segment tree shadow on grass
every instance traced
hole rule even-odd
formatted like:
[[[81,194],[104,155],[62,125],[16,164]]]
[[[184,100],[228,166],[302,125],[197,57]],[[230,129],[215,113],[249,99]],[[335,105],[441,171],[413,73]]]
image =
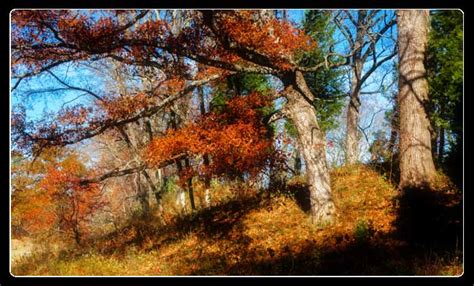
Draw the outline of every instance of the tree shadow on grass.
[[[397,219],[395,223],[396,231],[393,235],[394,238],[404,241],[413,247],[417,248],[452,252],[459,251],[463,243],[462,238],[463,223],[462,202],[462,191],[458,191],[455,186],[445,181],[445,185],[435,187],[435,189],[429,187],[409,188],[400,191],[398,197]],[[398,185],[399,181],[399,168],[393,169],[389,162],[378,164],[372,164],[372,168],[377,171],[388,179],[390,178],[392,184]]]
[[[281,191],[282,194],[293,198],[301,210],[308,214],[310,213],[311,207],[310,196],[310,192],[307,184],[301,183],[294,183],[290,185],[287,185],[285,189]]]
[[[245,235],[243,219],[250,211],[271,206],[271,201],[262,195],[236,199],[220,205],[200,210],[196,213],[177,218],[175,223],[154,228],[145,222],[139,235],[113,249],[114,253],[125,251],[132,245],[140,247],[142,251],[156,250],[186,238],[191,233],[198,238],[197,245],[219,243],[227,248],[217,252],[204,252],[197,257],[191,256],[181,257],[181,264],[198,264],[191,270],[184,270],[185,275],[416,275],[425,274],[438,275],[449,260],[460,255],[459,251],[462,245],[462,204],[459,194],[425,189],[413,189],[402,192],[398,199],[396,226],[395,231],[387,234],[373,233],[369,232],[360,237],[355,234],[338,242],[325,242],[307,241],[294,250],[283,246],[283,249],[255,249],[250,246],[251,238]],[[307,187],[303,185],[294,185],[283,193],[293,197],[303,211],[309,212],[309,199]],[[151,246],[143,247],[143,241],[154,241]]]
[[[394,234],[396,238],[403,240],[409,243],[412,247],[430,249],[435,249],[441,251],[455,251],[459,250],[462,244],[462,199],[460,194],[454,193],[448,193],[444,191],[432,190],[428,188],[405,189],[400,196],[399,201],[398,217],[396,222],[397,232]]]
[[[135,220],[124,228],[116,232],[110,234],[100,239],[100,244],[106,243],[103,247],[99,247],[102,254],[124,254],[130,247],[135,246],[147,250],[157,249],[167,244],[171,244],[183,239],[190,233],[196,233],[200,239],[206,240],[225,239],[229,232],[239,224],[244,216],[251,210],[268,206],[270,202],[261,195],[237,198],[229,201],[223,204],[201,209],[193,213],[188,214],[176,218],[174,222],[164,225],[153,225],[153,223],[145,219]],[[147,241],[152,241],[153,245],[143,246]],[[107,243],[115,240],[117,243]],[[98,248],[96,243],[93,248]]]
[[[413,274],[412,260],[408,260],[401,262],[402,258],[394,256],[395,254],[400,255],[406,251],[402,248],[392,249],[382,246],[378,246],[367,243],[356,242],[342,247],[322,245],[317,245],[313,243],[309,243],[301,248],[300,252],[294,253],[288,251],[280,255],[261,260],[257,262],[253,261],[243,261],[235,265],[228,270],[229,275],[306,275],[310,276],[325,275],[396,275],[402,273],[406,275]]]
[[[215,269],[223,269],[221,274],[228,275],[442,275],[450,263],[461,256],[462,236],[462,204],[459,194],[423,189],[412,189],[402,192],[398,199],[398,212],[394,232],[386,234],[370,233],[360,238],[353,238],[338,244],[318,244],[314,241],[309,241],[300,247],[298,252],[292,252],[288,249],[272,250],[268,248],[268,254],[264,258],[256,259],[257,254],[254,249],[249,249],[244,240],[237,239],[233,241],[235,249],[241,251],[241,258],[238,262],[228,263],[228,253],[208,255],[202,259],[207,261],[189,275],[202,275],[214,273]],[[304,206],[304,188],[297,188],[290,191],[298,202],[297,193],[303,201],[298,204]]]

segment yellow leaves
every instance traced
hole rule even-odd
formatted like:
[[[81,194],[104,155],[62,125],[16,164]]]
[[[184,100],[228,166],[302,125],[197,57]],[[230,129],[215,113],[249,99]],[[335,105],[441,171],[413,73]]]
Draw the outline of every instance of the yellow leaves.
[[[396,218],[396,211],[392,201],[398,195],[396,189],[385,181],[381,175],[367,167],[363,166],[346,166],[333,171],[332,176],[332,182],[334,193],[334,198],[336,205],[340,211],[340,216],[336,219],[342,224],[338,227],[344,227],[343,224],[349,225],[356,224],[358,220],[365,218],[370,220],[375,231],[387,233],[393,230],[393,225]],[[345,227],[346,231],[350,232],[353,227]]]
[[[250,243],[247,249],[254,249],[253,252],[257,259],[268,259],[270,255],[277,256],[284,255],[287,251],[296,252],[306,243],[306,240],[312,240],[314,236],[314,228],[308,220],[306,215],[297,205],[293,200],[283,197],[272,198],[271,204],[272,208],[259,208],[248,213],[243,220],[244,228],[244,235],[250,237]]]

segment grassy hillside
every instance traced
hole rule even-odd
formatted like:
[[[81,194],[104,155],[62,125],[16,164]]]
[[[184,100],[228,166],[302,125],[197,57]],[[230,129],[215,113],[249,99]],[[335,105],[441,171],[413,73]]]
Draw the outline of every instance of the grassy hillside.
[[[366,275],[459,275],[462,271],[462,256],[460,196],[444,179],[440,179],[438,190],[421,195],[425,205],[417,211],[410,210],[404,205],[412,205],[419,196],[400,195],[393,185],[380,174],[367,166],[349,166],[332,171],[332,182],[338,215],[333,225],[312,226],[307,213],[309,205],[305,186],[299,178],[291,180],[284,190],[236,195],[209,208],[204,208],[193,214],[175,215],[165,220],[157,216],[147,220],[133,219],[122,229],[88,242],[88,246],[80,249],[73,247],[54,252],[34,253],[31,257],[17,260],[12,269],[14,275],[276,275],[340,275],[345,274]],[[422,238],[417,234],[418,222],[425,225]],[[412,220],[421,212],[426,212],[422,221]]]

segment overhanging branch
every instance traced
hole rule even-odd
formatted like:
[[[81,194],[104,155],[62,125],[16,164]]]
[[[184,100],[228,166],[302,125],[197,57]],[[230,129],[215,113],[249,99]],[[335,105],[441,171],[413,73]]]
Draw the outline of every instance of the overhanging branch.
[[[130,117],[118,120],[110,120],[102,122],[102,125],[97,129],[85,132],[81,135],[69,140],[62,140],[61,136],[73,133],[77,130],[68,130],[66,132],[45,138],[41,137],[32,140],[43,143],[44,146],[49,144],[44,142],[56,142],[50,145],[57,145],[62,146],[74,144],[79,142],[99,135],[112,128],[134,122],[142,118],[148,117],[152,116],[173,102],[189,93],[197,87],[205,84],[222,76],[220,74],[216,74],[203,79],[194,81],[181,91],[166,98],[157,105],[142,111],[135,115]]]

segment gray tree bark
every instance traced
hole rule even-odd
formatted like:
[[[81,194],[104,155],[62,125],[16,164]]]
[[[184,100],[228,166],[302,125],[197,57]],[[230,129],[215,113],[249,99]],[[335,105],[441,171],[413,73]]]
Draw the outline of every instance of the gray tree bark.
[[[298,72],[292,73],[283,79],[286,89],[286,97],[288,101],[286,107],[286,114],[293,122],[298,132],[298,144],[301,153],[306,164],[306,174],[309,188],[311,207],[311,214],[312,222],[321,225],[334,222],[335,206],[332,199],[329,172],[327,165],[325,148],[326,144],[324,133],[320,130],[314,108],[311,102],[314,98],[306,84],[302,74]]]
[[[364,10],[357,11],[357,23],[351,15],[351,12],[346,12],[354,26],[355,30],[355,36],[352,36],[350,27],[343,23],[338,23],[342,33],[349,43],[350,47],[353,52],[350,65],[351,69],[351,78],[350,101],[347,109],[346,126],[346,163],[353,164],[359,162],[359,147],[360,135],[359,126],[360,108],[361,104],[360,100],[360,96],[362,85],[366,82],[370,75],[376,71],[383,63],[388,61],[396,54],[394,49],[388,55],[381,57],[384,51],[379,49],[386,49],[377,45],[384,34],[396,23],[394,19],[384,18],[384,25],[380,28],[376,23],[380,18],[377,12]],[[364,64],[370,62],[372,63],[368,69],[364,70]]]
[[[425,107],[428,100],[428,86],[424,64],[424,61],[428,38],[429,22],[429,10],[399,10],[397,14],[399,53],[399,91],[398,98],[400,121],[400,188],[417,188],[427,186],[433,181],[435,174],[435,168],[432,155],[431,145],[430,122]]]
[[[210,206],[210,189],[211,183],[210,179],[207,175],[204,179],[205,195],[205,206],[208,207]],[[197,89],[199,97],[200,103],[200,111],[201,115],[205,115],[206,113],[206,106],[205,101],[204,92],[202,87],[198,87]],[[208,154],[204,154],[203,157],[203,163],[206,168],[208,168],[210,164],[210,159]]]

